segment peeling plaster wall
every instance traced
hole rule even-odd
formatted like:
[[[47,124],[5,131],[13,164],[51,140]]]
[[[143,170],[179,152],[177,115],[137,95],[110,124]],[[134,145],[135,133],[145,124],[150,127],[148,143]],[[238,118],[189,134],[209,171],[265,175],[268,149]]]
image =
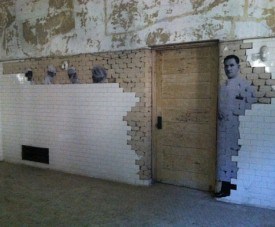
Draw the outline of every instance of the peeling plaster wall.
[[[0,2],[0,59],[3,60],[54,55],[69,55],[81,53],[101,52],[113,50],[119,50],[143,48],[152,45],[166,44],[214,39],[227,40],[260,37],[269,37],[275,35],[275,2],[270,0],[208,0],[204,1],[184,0],[146,0],[141,1],[133,0],[116,0],[112,1],[102,0],[57,0],[5,0]]]

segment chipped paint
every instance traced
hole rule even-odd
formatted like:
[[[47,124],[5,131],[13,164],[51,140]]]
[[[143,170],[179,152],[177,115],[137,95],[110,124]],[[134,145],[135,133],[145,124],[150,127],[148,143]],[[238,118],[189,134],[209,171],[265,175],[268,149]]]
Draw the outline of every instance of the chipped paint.
[[[117,26],[121,28],[123,28],[124,31],[127,31],[134,25],[135,21],[139,19],[140,15],[138,11],[138,5],[137,7],[138,1],[134,0],[133,1],[125,2],[122,1],[118,3],[114,3],[112,6],[112,14],[110,15],[111,23],[114,27],[114,29],[117,29]]]
[[[269,27],[271,28],[274,33],[275,31],[275,7],[274,7],[270,9],[265,9],[263,12],[263,16],[265,17],[266,23],[268,26]]]
[[[122,34],[123,35],[113,35],[112,38],[112,46],[113,48],[117,48],[122,47],[126,45],[125,40],[126,42],[126,35]]]
[[[0,1],[0,60],[24,58],[29,56],[38,57],[61,54],[75,54],[141,48],[151,45],[158,45],[214,39],[227,40],[275,36],[275,1],[265,0],[239,0],[237,5],[235,0],[115,0],[111,1],[105,0],[14,0],[12,1]]]
[[[9,28],[15,21],[15,15],[12,15],[12,13],[10,10],[11,3],[7,3],[0,5],[0,33],[2,37],[1,41],[1,50],[0,52],[6,55],[7,54],[9,54],[10,50],[9,44],[13,39],[14,32],[16,32],[16,27],[13,28],[15,29],[9,29]]]
[[[72,0],[65,0],[59,1],[53,0],[49,0],[49,5],[48,12],[46,17],[37,18],[34,22],[29,20],[23,21],[23,36],[26,42],[35,45],[40,45],[38,46],[44,45],[50,41],[53,36],[69,33],[68,32],[75,28],[75,23],[73,13],[73,4]]]
[[[11,14],[11,13],[7,6],[5,5],[0,5],[0,30],[1,32],[6,28],[10,26],[15,19],[15,16]]]
[[[170,34],[168,33],[163,32],[163,30],[164,29],[160,28],[155,31],[157,32],[150,32],[149,34],[146,42],[148,46],[152,45],[156,43],[162,43],[164,44],[168,42],[169,40]]]

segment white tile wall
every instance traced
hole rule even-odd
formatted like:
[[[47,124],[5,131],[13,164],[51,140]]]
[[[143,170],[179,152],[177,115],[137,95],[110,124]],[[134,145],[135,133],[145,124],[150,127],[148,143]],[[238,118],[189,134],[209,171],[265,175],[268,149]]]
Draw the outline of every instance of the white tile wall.
[[[238,166],[237,179],[232,179],[232,183],[237,185],[237,190],[231,190],[231,195],[222,200],[232,202],[243,204],[246,204],[275,209],[275,200],[274,196],[275,192],[275,99],[273,99],[271,105],[263,104],[253,104],[252,109],[246,111],[245,115],[240,118],[240,139],[239,143],[241,146],[238,156],[232,157],[233,161],[237,161]]]
[[[123,119],[131,109],[139,100],[134,93],[124,93],[117,83],[107,84],[44,85],[31,85],[18,75],[0,75],[1,116],[4,160],[60,170],[67,172],[79,174],[133,184],[146,185],[151,182],[139,180],[139,166],[134,164],[138,157],[127,143],[131,138],[127,135],[127,131],[131,129]],[[49,148],[50,164],[43,164],[26,161],[21,161],[21,144],[33,146],[44,147]]]
[[[237,173],[237,179],[232,179],[232,183],[237,185],[237,190],[231,190],[231,196],[222,198],[221,200],[235,203],[253,205],[268,208],[275,209],[275,126],[275,99],[272,99],[272,104],[253,104],[251,110],[246,110],[245,116],[239,116],[240,124],[240,138],[239,143],[241,146],[238,156],[233,157],[232,160],[236,161],[239,169]],[[273,67],[275,64],[275,38],[266,39],[248,40],[244,42],[253,42],[253,49],[247,51],[248,59],[253,67],[266,67],[266,71],[270,71],[274,80],[275,78],[275,68]],[[270,52],[268,60],[264,63],[260,64],[261,62],[257,60],[252,60],[252,55],[259,52],[259,50],[262,45],[268,46]]]

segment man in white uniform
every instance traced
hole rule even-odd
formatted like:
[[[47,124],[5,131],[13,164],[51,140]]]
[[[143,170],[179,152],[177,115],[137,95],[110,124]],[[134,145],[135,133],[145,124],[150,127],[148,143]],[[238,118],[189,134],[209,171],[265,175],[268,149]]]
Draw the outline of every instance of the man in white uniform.
[[[251,86],[249,82],[240,75],[240,71],[239,58],[234,55],[229,55],[224,60],[224,67],[225,73],[228,79],[220,88],[219,94],[218,111],[218,133],[217,150],[218,154],[217,159],[217,180],[222,183],[220,192],[216,193],[216,197],[230,196],[230,188],[232,190],[231,179],[237,177],[237,163],[232,161],[232,156],[237,156],[241,146],[237,144],[240,137],[239,130],[239,116],[244,115],[246,109],[251,109],[251,104],[256,102],[256,98],[254,98],[255,87]]]

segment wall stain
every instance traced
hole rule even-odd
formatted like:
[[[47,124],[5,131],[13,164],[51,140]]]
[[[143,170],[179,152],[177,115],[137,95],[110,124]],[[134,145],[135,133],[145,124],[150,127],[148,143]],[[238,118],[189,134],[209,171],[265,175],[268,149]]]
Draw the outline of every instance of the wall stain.
[[[132,35],[132,36],[130,40],[131,43],[134,44],[140,44],[142,40],[141,39],[137,34],[136,34]]]
[[[2,40],[2,45],[1,43],[2,48],[7,54],[9,53],[9,49],[8,44],[12,39],[12,35],[14,34],[12,28],[10,32],[8,29],[15,21],[15,16],[10,12],[10,8],[8,8],[14,6],[9,2],[0,4],[0,31],[1,35],[0,37]],[[13,38],[18,38],[18,36],[14,36]]]
[[[11,14],[11,13],[7,5],[0,5],[0,30],[1,32],[12,24],[15,20],[15,16]]]
[[[77,38],[77,34],[75,33],[71,34],[73,35],[66,35],[61,39],[64,40],[65,40],[66,44],[66,48],[65,53],[69,53],[70,51],[69,47],[69,43],[71,40],[75,40]]]
[[[80,5],[87,5],[90,0],[77,0]]]
[[[147,38],[146,43],[149,46],[159,43],[164,44],[168,42],[170,38],[170,33],[164,33],[162,28],[159,28],[155,31],[157,32],[150,32]]]
[[[224,4],[228,3],[228,0],[213,0],[211,3],[207,4],[203,4],[206,2],[203,0],[191,0],[192,5],[194,10],[194,15],[197,14],[204,14],[210,11],[214,8],[222,4]]]
[[[207,22],[207,20],[205,23],[198,27],[199,28],[194,29],[193,34],[198,40],[202,40],[206,38],[204,37],[209,37],[209,39],[213,39],[215,38],[215,34],[220,30],[222,30],[224,25],[222,23],[220,24],[212,24],[211,22]]]
[[[86,5],[84,9],[82,8],[81,12],[76,14],[76,16],[80,18],[81,24],[81,28],[85,29],[86,32],[86,28],[88,19],[88,7],[87,9]]]
[[[194,10],[196,11],[201,7],[202,7],[205,1],[203,0],[192,0],[190,1]]]
[[[116,29],[117,26],[121,27],[126,31],[128,31],[130,27],[132,27],[135,21],[138,21],[140,17],[138,10],[138,1],[134,0],[133,1],[124,3],[121,0],[119,4],[115,4],[111,7],[113,7],[112,12],[110,16],[111,20],[111,24],[114,25],[114,29]]]
[[[73,0],[64,0],[60,1],[54,0],[49,0],[49,6],[48,13],[47,17],[43,18],[36,19],[34,23],[29,20],[23,21],[23,36],[26,42],[35,45],[44,45],[49,42],[51,38],[58,35],[65,34],[75,28],[75,22],[73,12]]]
[[[181,14],[176,15],[168,16],[164,18],[157,20],[156,23],[163,22],[167,22],[165,21],[171,22],[177,19],[178,19],[190,16],[192,15],[197,16],[202,14],[205,15],[209,12],[214,8],[222,4],[222,5],[227,4],[228,0],[213,0],[213,2],[203,6],[202,1],[200,0],[198,3],[196,0],[192,0],[193,2],[193,6],[194,10],[193,11],[185,12]],[[221,18],[223,18],[222,15]]]
[[[275,31],[275,8],[270,8],[272,9],[264,9],[263,14],[263,15],[265,18],[267,24],[274,33]]]
[[[27,2],[26,5],[31,7],[31,12],[34,12],[35,11],[35,7],[36,3],[37,3],[41,0],[32,0],[31,2]]]
[[[91,48],[96,47],[98,51],[100,51],[101,45],[101,41],[99,40],[94,40],[90,38],[88,39],[87,40],[87,45]]]
[[[71,0],[49,0],[49,4],[50,8],[52,8],[56,10],[64,8],[71,9],[75,8],[74,7],[73,1]]]
[[[126,43],[125,43],[127,39],[126,40],[127,36],[126,34],[114,34],[112,37],[112,48],[115,48],[124,47]]]
[[[155,18],[157,18],[159,13],[158,9],[157,11],[152,14],[146,14],[144,20],[147,25],[151,25],[155,23]]]

